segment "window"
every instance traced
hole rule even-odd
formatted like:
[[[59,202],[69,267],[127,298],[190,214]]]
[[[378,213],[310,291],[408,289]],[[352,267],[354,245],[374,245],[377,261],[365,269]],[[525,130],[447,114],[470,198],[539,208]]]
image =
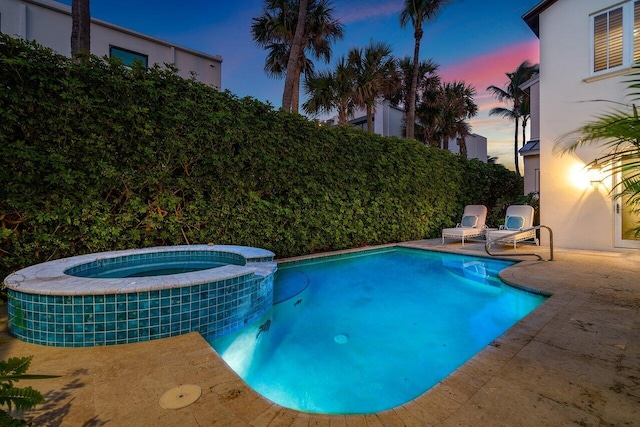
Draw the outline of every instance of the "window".
[[[355,128],[363,130],[367,130],[367,120],[366,115],[365,117],[357,119],[350,121],[350,124]]]
[[[120,59],[124,65],[133,66],[134,62],[139,61],[143,67],[148,67],[148,56],[143,54],[132,51],[114,46],[110,46],[110,57]]]
[[[594,19],[594,71],[596,72],[622,65],[623,61],[623,24],[622,26],[623,11],[622,7],[613,10],[597,16]]]
[[[634,44],[633,51],[633,62],[640,62],[640,1],[636,1],[634,4],[634,11],[633,40]]]
[[[624,4],[592,16],[593,58],[593,72],[597,73],[617,68],[630,66],[635,62],[640,61],[640,0],[638,1],[628,1]]]

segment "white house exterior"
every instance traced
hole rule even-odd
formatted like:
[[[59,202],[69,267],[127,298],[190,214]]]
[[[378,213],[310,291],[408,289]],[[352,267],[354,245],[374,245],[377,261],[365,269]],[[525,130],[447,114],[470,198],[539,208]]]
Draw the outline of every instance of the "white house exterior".
[[[384,136],[389,136],[404,137],[405,135],[403,122],[405,113],[402,108],[394,106],[387,100],[383,100],[376,105],[376,110],[373,116],[374,133]],[[349,121],[353,126],[367,131],[367,119],[365,109],[355,111],[355,118]]]
[[[487,138],[477,134],[473,133],[464,138],[467,148],[467,159],[477,159],[485,163],[487,162]],[[451,138],[448,143],[447,149],[454,154],[459,154],[460,150],[459,142],[459,138]]]
[[[619,200],[613,200],[609,194],[615,183],[600,172],[586,169],[584,165],[604,155],[604,151],[598,146],[583,147],[571,154],[560,155],[554,152],[557,141],[603,112],[610,110],[617,105],[593,100],[628,101],[625,80],[633,62],[639,60],[640,46],[640,34],[636,34],[634,42],[634,14],[638,27],[640,16],[640,2],[628,0],[544,0],[522,17],[540,39],[540,74],[539,79],[540,101],[540,161],[542,174],[540,180],[541,224],[550,226],[554,232],[554,242],[558,247],[604,250],[620,248],[640,248],[640,241],[626,234],[624,230],[636,225],[637,220]]]
[[[172,63],[180,70],[178,74],[185,78],[191,77],[191,72],[196,73],[195,78],[204,83],[219,89],[221,88],[221,69],[222,59],[219,55],[212,56],[183,47],[96,19],[91,18],[91,53],[98,56],[115,56],[123,58],[125,63],[132,58],[139,59],[147,65]],[[66,56],[71,56],[70,41],[72,24],[71,7],[51,0],[0,0],[0,32],[14,37],[33,40]]]
[[[529,88],[530,102],[530,117],[529,121],[530,135],[530,140],[518,151],[523,158],[524,168],[524,194],[536,193],[540,193],[540,116],[540,107],[539,74],[536,75],[519,87],[524,90]]]
[[[405,137],[405,129],[404,125],[405,115],[404,109],[399,107],[394,106],[387,100],[382,100],[377,104],[373,119],[374,133],[385,136]],[[470,159],[474,158],[486,163],[487,161],[487,138],[476,134],[470,134],[465,140],[467,147],[467,157]],[[355,118],[349,121],[353,126],[367,131],[367,121],[366,112],[362,109],[355,112]],[[455,154],[459,154],[459,146],[456,139],[452,138],[449,142],[447,149]],[[332,121],[337,124],[337,118]]]

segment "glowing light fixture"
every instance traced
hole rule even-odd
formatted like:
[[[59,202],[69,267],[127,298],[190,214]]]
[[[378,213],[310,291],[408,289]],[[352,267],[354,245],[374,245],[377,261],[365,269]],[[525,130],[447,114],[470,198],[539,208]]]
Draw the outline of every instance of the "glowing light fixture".
[[[603,182],[602,165],[599,163],[597,158],[588,168],[587,173],[588,178],[589,176],[590,183],[592,187],[596,187],[600,186]]]

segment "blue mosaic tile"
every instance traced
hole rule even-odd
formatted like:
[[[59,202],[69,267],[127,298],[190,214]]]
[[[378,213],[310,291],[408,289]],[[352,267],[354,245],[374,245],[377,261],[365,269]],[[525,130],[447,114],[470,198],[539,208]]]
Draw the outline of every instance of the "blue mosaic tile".
[[[72,346],[112,345],[166,337],[194,331],[220,336],[255,320],[271,306],[273,277],[255,278],[251,275],[244,275],[237,278],[186,287],[122,294],[72,296],[50,295],[33,295],[9,290],[10,300],[9,308],[10,330],[12,334],[26,341],[42,345]],[[17,325],[17,318],[21,318],[21,326]]]

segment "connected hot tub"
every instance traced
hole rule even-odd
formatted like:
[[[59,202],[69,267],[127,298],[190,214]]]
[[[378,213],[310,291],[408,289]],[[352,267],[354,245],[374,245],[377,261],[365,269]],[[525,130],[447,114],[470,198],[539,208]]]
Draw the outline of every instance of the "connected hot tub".
[[[215,245],[159,247],[99,253],[56,260],[28,267],[8,276],[4,282],[8,290],[9,328],[11,334],[27,342],[52,346],[91,346],[121,344],[169,337],[195,331],[214,337],[233,332],[261,317],[273,305],[273,278],[277,268],[273,253],[263,249],[239,246]]]

